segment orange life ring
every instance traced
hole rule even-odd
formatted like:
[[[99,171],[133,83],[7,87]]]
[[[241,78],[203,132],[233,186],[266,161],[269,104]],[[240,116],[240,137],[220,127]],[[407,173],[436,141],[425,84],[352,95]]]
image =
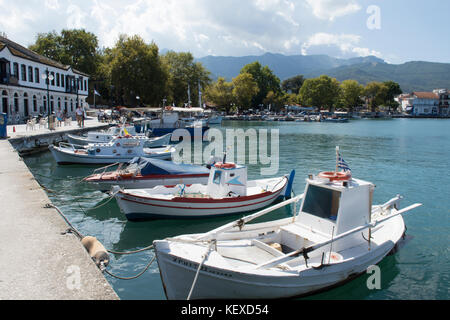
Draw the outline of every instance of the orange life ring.
[[[320,172],[318,176],[322,178],[326,178],[330,180],[331,181],[346,181],[350,179],[351,177],[351,173],[345,172],[337,172],[331,171],[333,172]]]
[[[217,163],[216,162],[215,167],[218,168],[225,169],[229,169],[236,168],[236,165],[233,163],[219,163],[221,162]]]

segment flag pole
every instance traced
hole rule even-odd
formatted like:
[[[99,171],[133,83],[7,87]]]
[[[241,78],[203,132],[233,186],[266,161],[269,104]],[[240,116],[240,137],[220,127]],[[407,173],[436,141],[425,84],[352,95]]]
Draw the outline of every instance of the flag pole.
[[[336,169],[335,171],[337,174],[338,170],[339,154],[339,146],[336,146]]]

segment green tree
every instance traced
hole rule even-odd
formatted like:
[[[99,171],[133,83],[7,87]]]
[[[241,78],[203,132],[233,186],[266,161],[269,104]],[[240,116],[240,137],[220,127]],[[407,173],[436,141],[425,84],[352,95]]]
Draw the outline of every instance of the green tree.
[[[353,113],[353,109],[362,104],[361,97],[365,88],[355,80],[346,80],[341,83],[340,88],[339,102],[344,108]]]
[[[233,78],[233,95],[235,100],[239,107],[246,109],[251,108],[251,103],[254,96],[258,94],[259,90],[257,83],[253,78],[252,74],[248,73],[240,73],[237,77]]]
[[[234,102],[233,91],[233,82],[226,82],[225,78],[219,77],[217,81],[211,84],[206,88],[205,93],[205,98],[210,101],[215,103],[222,109],[229,113],[232,107],[232,103]]]
[[[305,80],[305,81],[299,93],[300,99],[302,103],[308,106],[315,107],[319,109],[324,108],[330,110],[334,107],[338,100],[340,91],[339,82],[335,78],[331,78],[325,75],[319,76],[321,77]]]
[[[387,81],[383,83],[387,88],[387,91],[385,104],[390,108],[388,109],[394,109],[394,111],[396,111],[400,104],[393,99],[398,95],[402,94],[403,92],[399,84],[393,81]]]
[[[192,106],[198,106],[199,99],[198,94],[199,82],[202,90],[207,87],[211,81],[210,77],[210,73],[200,62],[194,62],[194,58],[192,54],[188,52],[183,52],[177,53],[173,51],[168,51],[163,57],[163,63],[164,63],[169,75],[168,82],[168,100],[173,101],[176,105],[181,106],[188,102],[188,85],[190,88],[190,95]]]
[[[136,105],[136,102],[153,105],[158,105],[165,96],[166,90],[167,75],[161,63],[157,45],[154,43],[146,44],[142,38],[136,35],[131,37],[125,35],[121,35],[115,46],[110,52],[110,56],[108,59],[110,66],[111,83],[114,87],[114,92],[117,98],[117,101],[129,105]],[[139,102],[136,97],[140,98]]]
[[[258,61],[248,64],[241,69],[240,73],[242,74],[247,73],[251,74],[254,80],[257,84],[259,90],[257,94],[252,98],[252,106],[258,106],[264,103],[264,99],[266,98],[269,91],[273,91],[276,95],[281,93],[280,80],[277,76],[274,75],[271,69],[267,66],[262,67]]]
[[[49,58],[59,62],[65,65],[69,65],[78,70],[88,74],[94,77],[97,75],[98,66],[100,58],[97,36],[94,34],[83,29],[74,29],[70,30],[62,30],[60,35],[54,31],[47,33],[39,33],[34,44],[30,45],[29,49]]]
[[[304,75],[298,75],[285,80],[284,80],[281,85],[283,90],[286,92],[290,92],[296,94],[298,94],[305,80],[303,76]]]
[[[373,81],[375,82],[372,82],[368,83],[364,89],[364,95],[365,95],[368,102],[370,108],[372,112],[375,112],[377,108],[386,102],[388,94],[388,88],[384,83]]]

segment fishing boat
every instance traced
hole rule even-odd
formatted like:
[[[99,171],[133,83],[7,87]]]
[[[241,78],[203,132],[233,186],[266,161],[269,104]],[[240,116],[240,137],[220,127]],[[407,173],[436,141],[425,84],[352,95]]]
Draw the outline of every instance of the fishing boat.
[[[108,143],[90,144],[86,146],[82,146],[61,142],[58,146],[50,145],[49,148],[55,160],[59,164],[111,164],[123,162],[127,162],[136,157],[146,157],[167,160],[172,158],[172,154],[176,151],[174,147],[166,146],[158,148],[149,147],[147,138],[143,137],[122,136],[118,136]]]
[[[121,189],[113,186],[113,190],[119,207],[129,220],[135,220],[161,218],[196,218],[220,216],[258,210],[271,204],[280,197],[290,197],[294,172],[289,176],[285,176],[274,178],[247,181],[247,167],[223,161],[215,164],[210,171],[207,185],[193,184],[163,185],[148,189]]]
[[[178,129],[186,129],[192,137],[197,138],[202,138],[204,133],[209,129],[206,123],[200,120],[196,120],[192,121],[192,114],[200,114],[204,112],[204,109],[200,108],[183,108],[167,106],[161,110],[159,118],[150,120],[147,121],[146,126],[152,132],[152,136],[156,137],[165,135],[173,132]]]
[[[128,135],[135,136],[148,139],[147,147],[162,147],[170,144],[171,137],[171,133],[165,135],[160,137],[147,138],[146,134],[137,133],[134,126],[114,126],[103,132],[94,131],[92,132],[88,132],[86,136],[82,136],[69,134],[67,136],[68,142],[75,145],[84,146],[89,144],[102,143],[107,143],[109,142],[118,136],[124,136]]]
[[[82,180],[87,183],[92,187],[101,191],[110,191],[112,186],[116,185],[122,188],[131,189],[152,188],[161,185],[196,184],[207,184],[210,171],[207,166],[201,166],[186,164],[177,164],[170,161],[140,157],[136,157],[126,164],[114,164],[94,170],[93,174]],[[113,171],[107,171],[111,168],[117,168]]]
[[[374,185],[369,182],[354,178],[347,172],[334,171],[307,177],[305,192],[298,196],[205,233],[186,235],[154,241],[154,247],[164,289],[168,299],[272,299],[302,296],[325,290],[348,281],[366,272],[369,267],[377,264],[390,253],[394,251],[404,236],[406,228],[402,215],[422,204],[415,204],[400,210],[398,206],[402,197],[398,196],[381,205],[372,205]],[[293,216],[267,222],[248,224],[253,220],[275,210],[293,204]]]

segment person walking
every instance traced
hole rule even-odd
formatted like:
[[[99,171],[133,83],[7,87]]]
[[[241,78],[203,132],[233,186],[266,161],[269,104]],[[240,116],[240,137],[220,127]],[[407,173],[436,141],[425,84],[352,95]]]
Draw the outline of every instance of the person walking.
[[[84,111],[80,105],[79,105],[76,110],[76,116],[78,127],[81,127],[82,125],[82,120],[84,123],[83,119],[84,115]]]

